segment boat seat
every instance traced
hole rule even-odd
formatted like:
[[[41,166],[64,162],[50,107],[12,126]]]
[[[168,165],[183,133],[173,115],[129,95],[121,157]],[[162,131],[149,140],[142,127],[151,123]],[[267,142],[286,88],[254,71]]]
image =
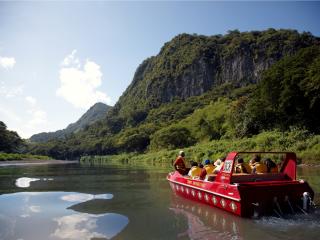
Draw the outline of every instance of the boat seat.
[[[206,178],[207,176],[207,181],[215,181],[215,179],[217,175],[218,174],[207,174]]]
[[[268,181],[275,181],[290,180],[290,179],[286,174],[282,173],[272,173],[254,174],[248,174],[238,173],[234,173],[232,176],[231,181],[232,183],[249,182]]]

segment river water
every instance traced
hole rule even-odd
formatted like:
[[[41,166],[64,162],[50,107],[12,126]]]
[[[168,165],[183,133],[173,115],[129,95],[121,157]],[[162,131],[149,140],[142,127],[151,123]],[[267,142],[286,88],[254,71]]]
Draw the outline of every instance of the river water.
[[[319,239],[320,233],[320,213],[309,215],[298,215],[289,219],[282,219],[271,217],[265,217],[257,220],[241,218],[211,207],[182,198],[173,194],[166,179],[169,168],[154,166],[107,165],[95,166],[76,164],[64,165],[26,166],[12,166],[0,167],[0,240],[24,240],[69,239],[81,240],[98,239],[231,239]],[[298,168],[299,177],[309,180],[316,193],[316,200],[319,205],[320,181],[320,168],[306,168]]]

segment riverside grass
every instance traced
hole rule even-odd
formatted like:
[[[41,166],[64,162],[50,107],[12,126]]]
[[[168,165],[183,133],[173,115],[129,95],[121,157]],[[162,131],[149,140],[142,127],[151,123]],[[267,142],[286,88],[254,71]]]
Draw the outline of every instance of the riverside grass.
[[[291,129],[291,131],[283,132],[276,130],[263,132],[250,138],[234,139],[227,139],[215,140],[204,143],[199,143],[193,146],[184,149],[188,161],[193,160],[198,162],[202,162],[206,159],[216,160],[216,159],[224,156],[231,151],[292,151],[296,153],[298,158],[298,163],[307,164],[320,164],[320,135],[315,135],[309,134],[307,130]],[[180,149],[165,149],[155,152],[150,151],[143,154],[133,153],[127,153],[117,155],[99,156],[85,156],[81,157],[81,162],[96,163],[125,163],[132,164],[139,163],[158,164],[171,165],[172,161],[176,158],[177,154]]]
[[[4,161],[27,160],[40,160],[38,161],[45,160],[50,160],[53,159],[47,156],[37,155],[28,154],[10,153],[1,153],[0,151],[0,161]]]

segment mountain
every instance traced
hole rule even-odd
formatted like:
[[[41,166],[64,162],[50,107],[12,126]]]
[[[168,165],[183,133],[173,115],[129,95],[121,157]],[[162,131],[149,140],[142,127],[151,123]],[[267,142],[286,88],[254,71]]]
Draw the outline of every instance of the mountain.
[[[33,135],[30,137],[30,141],[33,142],[46,142],[53,139],[61,139],[65,138],[72,133],[76,133],[81,130],[85,129],[85,128],[99,120],[101,120],[105,117],[107,113],[111,108],[111,107],[103,103],[99,102],[95,104],[86,112],[86,113],[81,116],[79,120],[74,123],[69,124],[65,129],[56,131],[54,132],[46,132]]]
[[[186,99],[192,96],[199,96],[216,87],[226,83],[232,83],[239,87],[245,86],[252,83],[256,83],[261,79],[261,74],[273,64],[285,56],[295,54],[299,49],[314,45],[319,43],[319,39],[308,33],[301,34],[294,30],[281,30],[269,29],[265,31],[240,32],[236,30],[232,31],[225,35],[204,36],[184,34],[180,34],[164,45],[157,56],[151,57],[143,62],[136,71],[132,82],[116,104],[115,109],[124,114],[139,111],[146,111],[159,106],[164,103],[172,101],[176,99]]]
[[[300,33],[294,30],[282,30],[269,29],[265,31],[254,31],[248,32],[230,31],[225,35],[204,36],[200,35],[181,34],[164,44],[158,55],[148,58],[138,66],[131,83],[104,119],[94,123],[84,130],[63,139],[33,146],[30,152],[61,158],[74,158],[83,155],[95,155],[116,154],[126,152],[139,152],[179,148],[213,140],[247,137],[269,129],[280,128],[283,132],[292,127],[303,127],[314,133],[319,128],[312,128],[319,118],[308,118],[318,104],[318,90],[317,86],[320,74],[318,70],[320,39],[306,32]],[[299,99],[290,98],[291,93],[298,93]],[[297,110],[290,101],[299,102]],[[278,115],[282,119],[276,119]]]

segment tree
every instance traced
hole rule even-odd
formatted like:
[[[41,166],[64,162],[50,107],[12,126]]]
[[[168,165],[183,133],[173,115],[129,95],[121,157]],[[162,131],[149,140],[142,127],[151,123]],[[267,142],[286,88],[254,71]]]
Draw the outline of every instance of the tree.
[[[280,128],[283,130],[288,130],[290,126],[305,127],[309,130],[316,133],[320,131],[319,123],[320,119],[318,112],[320,108],[320,89],[319,85],[320,81],[320,46],[315,46],[303,49],[293,56],[287,57],[275,64],[268,70],[263,75],[261,82],[257,85],[257,90],[248,101],[244,112],[249,121],[246,123],[251,123],[252,128],[247,127],[247,131],[253,135],[263,130],[275,128]],[[245,122],[244,118],[239,121]]]
[[[162,129],[158,131],[152,136],[151,143],[151,148],[154,149],[173,149],[177,148],[186,147],[195,144],[195,140],[191,135],[190,131],[187,128],[178,126],[170,126],[170,127]]]
[[[14,152],[12,153],[18,152],[21,147],[23,147],[24,143],[22,139],[20,137],[16,132],[7,130],[7,127],[5,123],[1,121],[0,122],[0,151],[9,153]]]

